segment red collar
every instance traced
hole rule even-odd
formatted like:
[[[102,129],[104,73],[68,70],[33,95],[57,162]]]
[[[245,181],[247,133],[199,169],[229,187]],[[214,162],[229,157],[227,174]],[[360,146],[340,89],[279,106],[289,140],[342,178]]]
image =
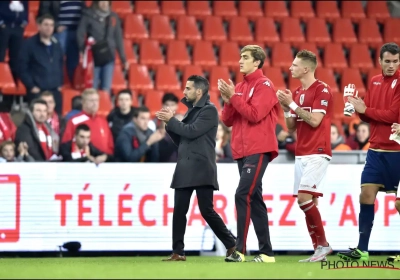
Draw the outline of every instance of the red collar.
[[[398,79],[400,75],[400,70],[398,70],[393,74],[395,75],[389,76],[385,76],[383,72],[382,70],[382,75],[385,80],[391,80]]]
[[[244,80],[248,83],[249,83],[258,79],[264,75],[261,69],[258,69],[252,73],[245,75],[244,76]]]

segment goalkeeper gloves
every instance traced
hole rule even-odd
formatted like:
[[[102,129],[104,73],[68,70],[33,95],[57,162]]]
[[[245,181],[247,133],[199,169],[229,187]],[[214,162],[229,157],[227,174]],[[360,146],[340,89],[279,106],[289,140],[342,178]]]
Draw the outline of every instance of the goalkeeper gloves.
[[[353,105],[348,102],[348,98],[351,97],[358,97],[358,90],[356,90],[356,88],[354,84],[349,84],[349,85],[344,87],[344,92],[343,97],[345,106],[344,109],[344,115],[350,117],[355,113],[355,110]]]

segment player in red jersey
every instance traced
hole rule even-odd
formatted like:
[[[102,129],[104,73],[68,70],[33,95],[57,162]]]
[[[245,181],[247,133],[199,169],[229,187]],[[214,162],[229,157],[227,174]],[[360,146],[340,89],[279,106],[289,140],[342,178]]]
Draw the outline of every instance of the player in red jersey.
[[[323,196],[323,187],[325,183],[326,174],[329,163],[332,156],[330,134],[332,108],[331,104],[332,96],[331,91],[329,86],[315,78],[315,70],[317,66],[317,61],[315,53],[305,50],[298,52],[290,68],[292,77],[301,81],[302,86],[298,88],[292,93],[287,89],[284,91],[278,89],[277,96],[279,101],[284,112],[287,128],[292,132],[297,131],[297,140],[295,154],[295,168],[294,195],[297,196],[299,207],[304,211],[308,230],[312,240],[315,252],[311,257],[299,262],[316,262],[326,260],[326,256],[332,253],[332,249],[326,239],[321,217],[320,213],[317,207],[317,198]]]

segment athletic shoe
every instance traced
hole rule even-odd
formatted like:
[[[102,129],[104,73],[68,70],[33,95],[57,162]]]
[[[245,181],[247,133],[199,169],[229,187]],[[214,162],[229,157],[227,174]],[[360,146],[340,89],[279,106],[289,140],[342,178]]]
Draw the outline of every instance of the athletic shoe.
[[[313,256],[311,257],[310,262],[319,262],[323,260],[328,255],[332,253],[332,248],[330,245],[326,246],[322,246],[321,245],[317,246],[316,250]]]
[[[309,262],[311,262],[311,258],[315,255],[310,256],[310,257],[305,259],[299,260],[300,263]],[[320,261],[327,261],[327,260],[326,256],[325,258]]]
[[[341,259],[348,261],[354,260],[359,261],[368,261],[369,257],[369,253],[368,252],[364,252],[356,248],[349,248],[349,251],[343,252],[339,252],[338,255]]]
[[[255,256],[255,258],[250,262],[258,262],[271,263],[275,263],[275,257],[273,257],[263,254],[262,254]]]
[[[396,262],[400,262],[400,255],[396,255],[398,256],[391,256],[387,258],[387,261]]]
[[[186,256],[182,255],[184,256],[174,253],[172,253],[168,258],[161,260],[164,261],[186,261]]]
[[[231,255],[225,258],[225,261],[228,262],[245,262],[245,258],[244,254],[241,253],[237,251],[234,251]]]

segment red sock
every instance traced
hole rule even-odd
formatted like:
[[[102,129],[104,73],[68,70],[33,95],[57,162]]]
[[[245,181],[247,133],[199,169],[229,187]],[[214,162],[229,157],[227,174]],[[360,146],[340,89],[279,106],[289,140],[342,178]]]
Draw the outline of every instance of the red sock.
[[[306,218],[306,223],[308,231],[312,241],[312,243],[314,250],[316,249],[317,245],[317,241],[315,232],[310,226],[311,223],[309,218],[306,215],[305,220]]]
[[[314,230],[316,238],[317,244],[317,246],[321,245],[322,246],[328,246],[328,244],[326,240],[324,228],[323,228],[321,216],[319,211],[315,204],[314,204],[312,200],[300,204],[300,208],[305,212],[306,218],[309,221],[309,225],[310,229]]]

